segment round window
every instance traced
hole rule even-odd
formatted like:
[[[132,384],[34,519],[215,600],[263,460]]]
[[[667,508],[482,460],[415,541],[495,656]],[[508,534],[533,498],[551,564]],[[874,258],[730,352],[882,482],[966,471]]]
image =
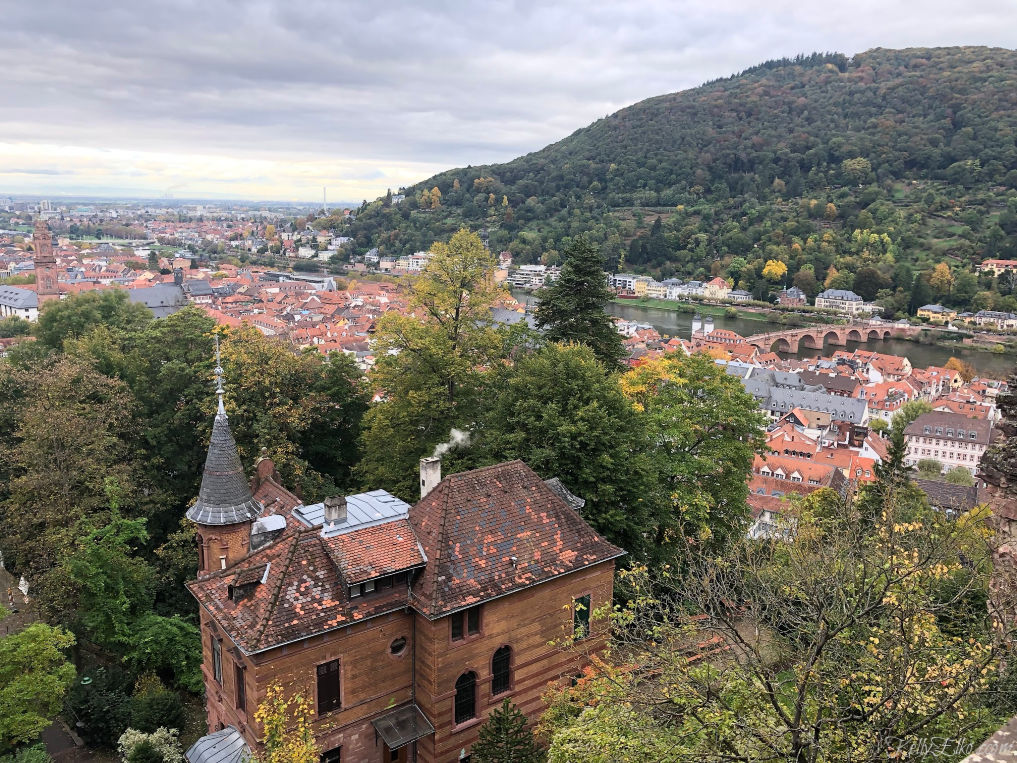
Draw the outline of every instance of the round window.
[[[390,647],[390,653],[394,655],[399,655],[405,650],[407,643],[407,639],[404,637],[399,637],[391,642]]]

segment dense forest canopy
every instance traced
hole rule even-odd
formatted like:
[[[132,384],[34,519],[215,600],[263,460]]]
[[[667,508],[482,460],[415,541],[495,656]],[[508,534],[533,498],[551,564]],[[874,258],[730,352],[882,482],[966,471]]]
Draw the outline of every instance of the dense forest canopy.
[[[384,254],[401,255],[426,248],[464,225],[487,233],[492,251],[511,250],[517,262],[558,263],[562,240],[583,233],[600,248],[607,267],[641,270],[661,277],[721,275],[761,296],[781,284],[767,283],[761,271],[769,258],[788,264],[785,286],[797,281],[811,296],[825,285],[852,289],[857,271],[867,267],[863,297],[882,300],[890,313],[914,312],[914,301],[939,301],[964,307],[1014,309],[1013,284],[979,280],[973,266],[987,257],[1017,257],[1017,51],[976,47],[876,49],[849,58],[833,52],[771,61],[701,87],[648,99],[602,119],[541,150],[503,164],[452,169],[405,189],[406,199],[394,204],[390,194],[363,207],[348,228],[359,252],[377,246]],[[953,277],[930,283],[935,266],[945,262]]]

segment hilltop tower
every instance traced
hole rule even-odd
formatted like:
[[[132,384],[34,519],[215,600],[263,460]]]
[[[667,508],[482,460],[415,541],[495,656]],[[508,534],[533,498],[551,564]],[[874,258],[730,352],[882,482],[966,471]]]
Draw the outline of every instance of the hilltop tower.
[[[57,264],[53,249],[52,235],[45,221],[41,217],[36,219],[33,234],[33,259],[35,264],[36,284],[36,290],[40,307],[43,302],[60,298],[57,280]]]
[[[235,441],[232,435],[223,401],[222,371],[217,340],[217,365],[216,370],[218,404],[198,498],[185,516],[197,525],[199,554],[199,576],[218,569],[225,569],[246,556],[250,547],[251,526],[263,507],[253,498],[249,483],[245,475]]]

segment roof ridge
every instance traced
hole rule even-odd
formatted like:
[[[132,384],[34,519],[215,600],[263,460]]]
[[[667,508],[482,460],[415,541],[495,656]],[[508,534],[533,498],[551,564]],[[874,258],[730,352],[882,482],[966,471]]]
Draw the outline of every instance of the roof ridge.
[[[298,529],[293,535],[293,544],[282,567],[279,577],[261,625],[255,636],[253,643],[256,651],[260,645],[276,607],[287,574],[295,556],[305,531]]]
[[[530,468],[522,460],[517,458],[509,461],[505,461],[460,472],[455,472],[446,476],[446,479],[460,478],[466,476],[482,472],[498,470],[516,464],[521,464]]]
[[[445,561],[444,551],[447,534],[447,524],[448,512],[451,491],[450,484],[445,484],[443,500],[441,508],[441,524],[438,539],[438,543],[435,547],[437,559],[435,560],[432,593],[427,607],[430,614],[435,611],[438,597],[438,570]]]

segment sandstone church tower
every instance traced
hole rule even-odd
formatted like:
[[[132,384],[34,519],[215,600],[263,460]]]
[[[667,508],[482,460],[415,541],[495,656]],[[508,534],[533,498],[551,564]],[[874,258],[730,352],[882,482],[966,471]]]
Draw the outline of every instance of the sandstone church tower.
[[[53,249],[52,235],[45,221],[38,217],[35,222],[33,237],[33,243],[36,280],[36,290],[40,307],[43,302],[60,298],[57,280],[57,265]]]

